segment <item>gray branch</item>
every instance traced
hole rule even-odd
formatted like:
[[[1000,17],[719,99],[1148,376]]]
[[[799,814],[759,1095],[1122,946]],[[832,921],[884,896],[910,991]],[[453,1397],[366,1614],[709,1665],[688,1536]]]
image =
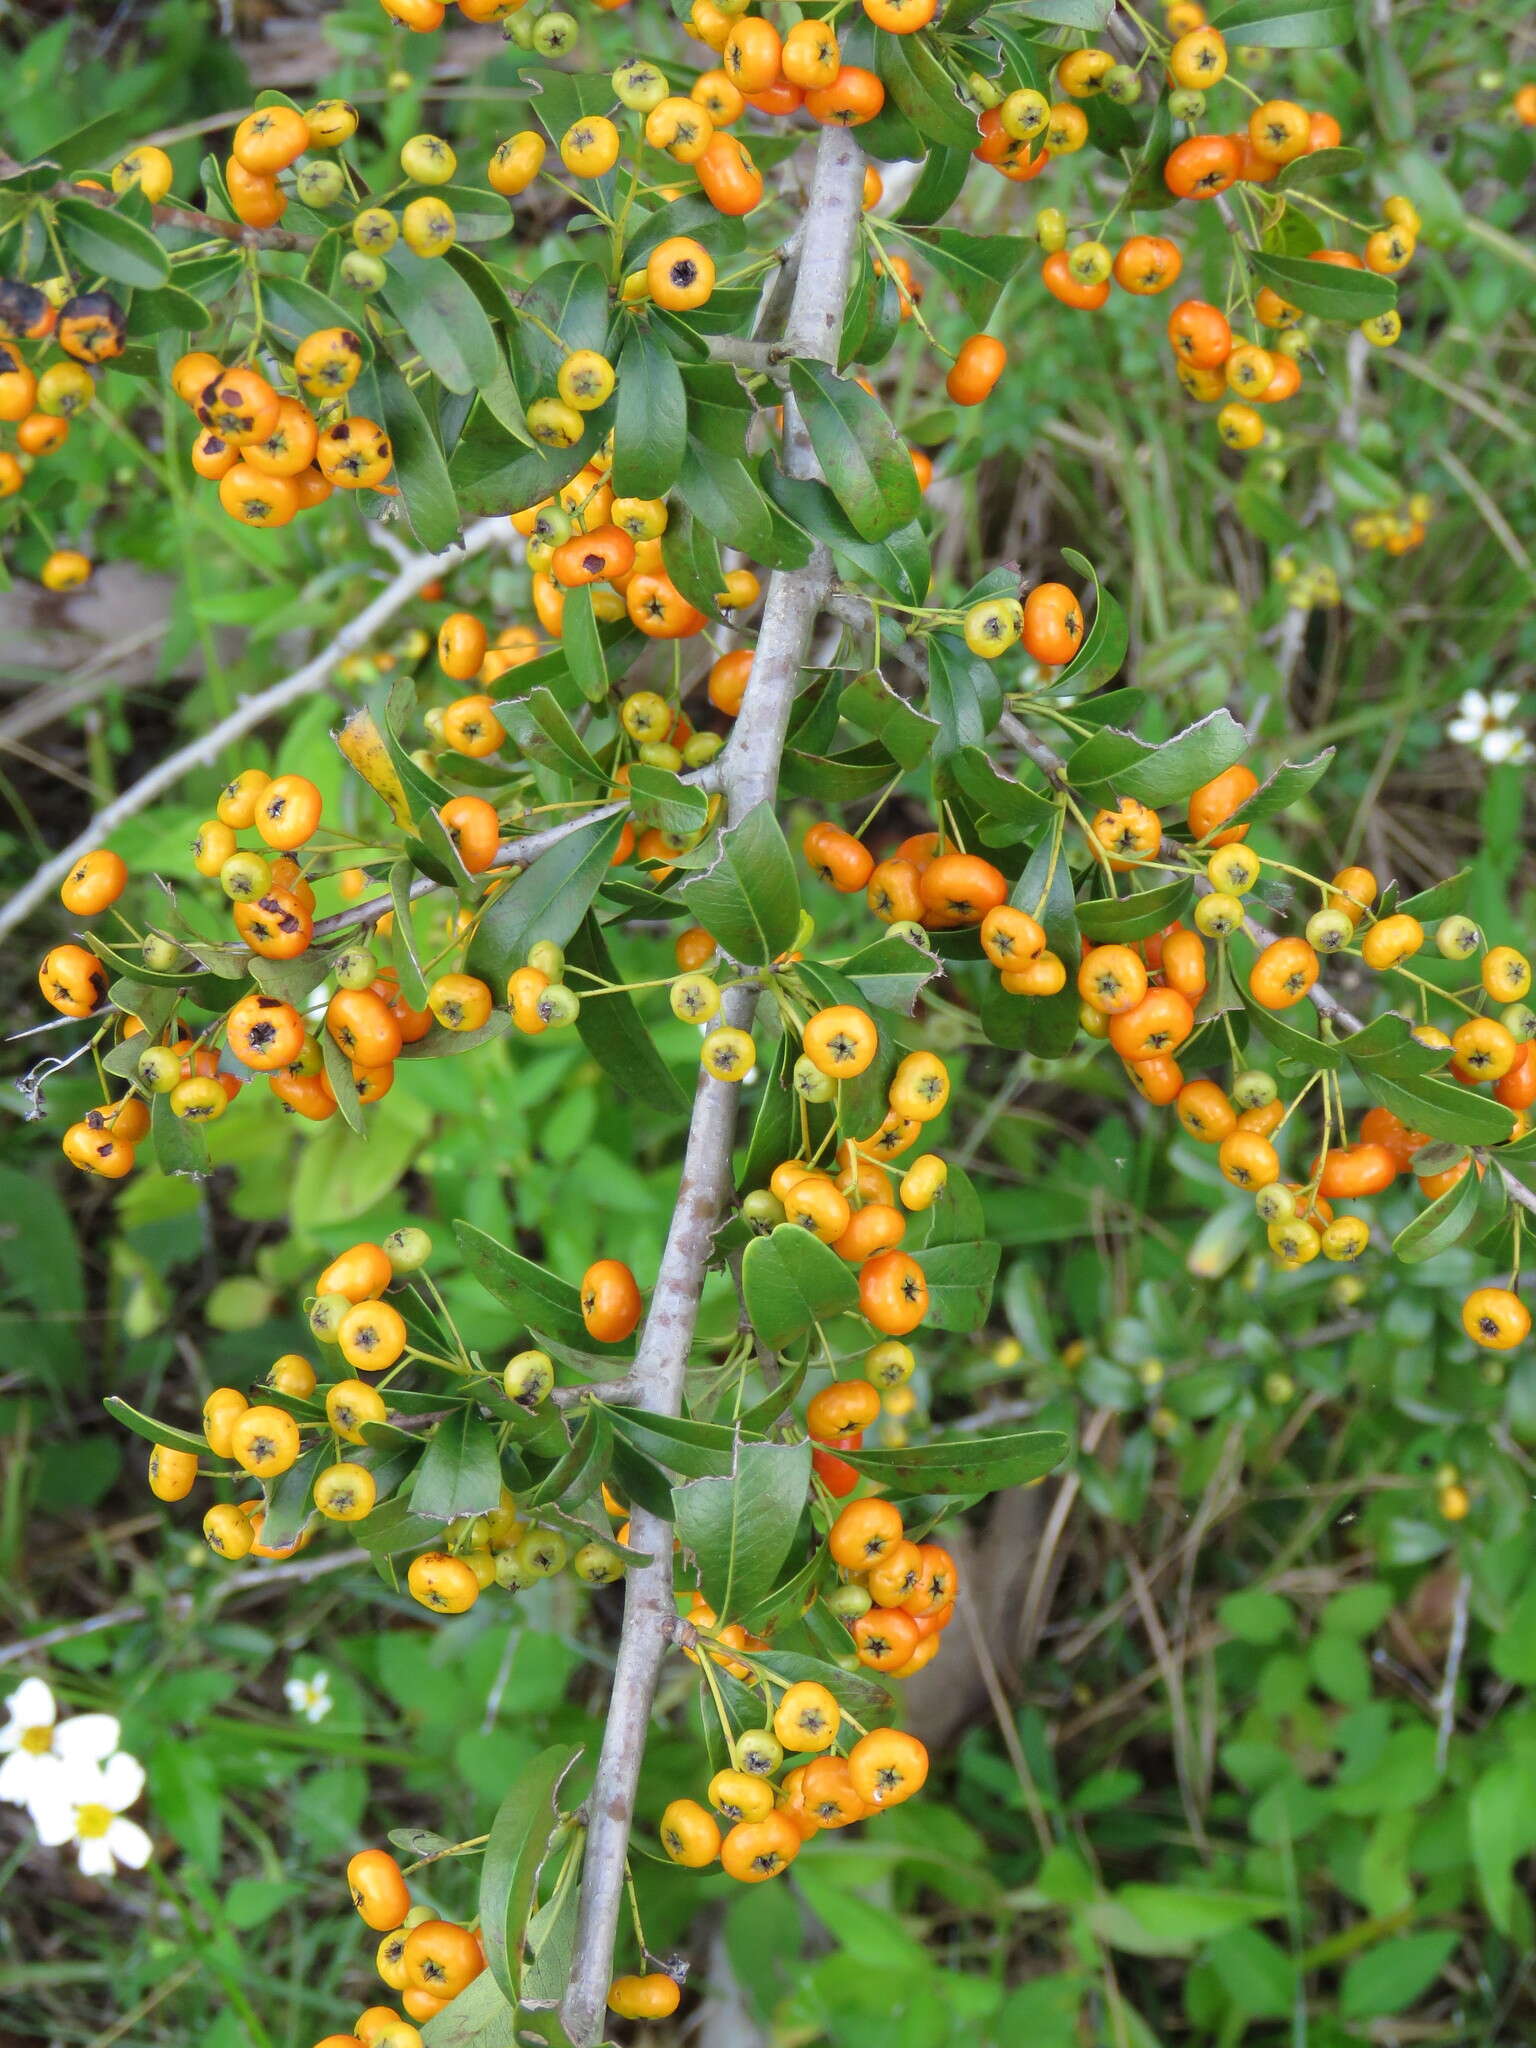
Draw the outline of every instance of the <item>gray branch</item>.
[[[609,1714],[591,1795],[574,1968],[563,2009],[564,2026],[579,2048],[588,2048],[601,2037],[638,1778],[659,1672],[674,1620],[671,1525],[637,1508],[632,1517],[632,1544],[653,1559],[630,1573]],[[676,1204],[635,1363],[638,1405],[658,1414],[677,1415],[714,1233],[729,1196],[737,1091],[700,1071]],[[769,581],[750,684],[720,768],[731,823],[775,796],[785,733],[815,619],[831,588],[830,561],[819,547],[804,569],[774,572]],[[820,136],[795,289],[783,342],[793,355],[835,361],[862,191],[863,153],[851,134],[829,127]],[[815,473],[809,438],[790,401],[785,400],[785,464],[795,476]],[[742,1029],[751,1025],[756,993],[736,988],[726,997],[726,1019]]]

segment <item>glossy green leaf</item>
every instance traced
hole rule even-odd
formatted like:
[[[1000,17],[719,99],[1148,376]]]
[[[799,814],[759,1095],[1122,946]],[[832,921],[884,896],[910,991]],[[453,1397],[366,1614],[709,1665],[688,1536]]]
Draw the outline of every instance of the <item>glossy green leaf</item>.
[[[356,326],[342,305],[297,277],[276,273],[262,280],[262,305],[264,321],[293,344],[312,333],[332,326],[352,335],[366,365],[373,361],[375,352],[367,326]]]
[[[971,652],[962,638],[952,633],[935,633],[928,639],[928,709],[939,727],[933,755],[940,761],[964,748],[982,748],[1002,709],[1002,688],[993,666]]]
[[[609,868],[625,822],[621,813],[588,821],[540,855],[525,872],[497,892],[486,907],[468,954],[468,971],[481,976],[499,990],[512,970],[524,963],[528,947],[543,938],[564,946],[583,920]]]
[[[596,1343],[585,1330],[577,1287],[502,1244],[469,1222],[457,1221],[453,1231],[468,1269],[494,1299],[507,1308],[530,1330],[543,1330],[562,1340],[591,1350]]]
[[[1347,0],[1233,0],[1233,4],[1221,10],[1213,20],[1228,42],[1259,47],[1333,47],[1349,42],[1354,32],[1353,11]]]
[[[614,424],[613,486],[617,495],[651,498],[664,496],[678,479],[687,445],[688,427],[688,396],[675,359],[650,324],[636,322],[631,328],[619,361]]]
[[[1033,251],[1034,245],[1026,236],[1005,234],[980,236],[949,228],[939,228],[907,237],[922,257],[952,290],[975,327],[985,328],[1001,293]]]
[[[609,1077],[624,1093],[654,1107],[681,1110],[687,1106],[687,1094],[658,1052],[642,1012],[628,994],[619,991],[583,1003],[575,1025],[584,1044]],[[590,914],[566,942],[567,963],[612,983],[620,978],[596,917]]]
[[[1247,973],[1238,975],[1239,992],[1244,1008],[1258,1032],[1298,1071],[1335,1070],[1343,1064],[1344,1052],[1339,1044],[1321,1039],[1299,1022],[1289,1021],[1292,1016],[1312,1022],[1316,1017],[1310,1005],[1303,1001],[1287,1013],[1278,1012],[1257,1004],[1248,992]]]
[[[688,1417],[672,1417],[618,1404],[607,1409],[613,1427],[620,1437],[665,1469],[690,1478],[722,1476],[732,1471],[740,1431],[726,1424],[700,1422]]]
[[[441,444],[417,397],[393,363],[381,358],[375,368],[381,407],[380,419],[391,437],[395,462],[394,479],[399,485],[406,514],[421,546],[436,553],[450,546],[458,536],[460,522],[458,507]]]
[[[1136,941],[1162,929],[1183,914],[1193,896],[1193,882],[1177,880],[1115,898],[1097,898],[1080,900],[1076,909],[1083,935],[1097,944]]]
[[[566,711],[547,687],[540,686],[517,698],[498,704],[497,714],[527,759],[586,785],[607,786],[607,776],[574,727]]]
[[[1397,1235],[1392,1244],[1393,1255],[1406,1263],[1419,1263],[1457,1243],[1477,1213],[1479,1206],[1479,1178],[1470,1166],[1453,1185],[1423,1208]]]
[[[560,1819],[559,1794],[562,1783],[583,1752],[580,1746],[556,1745],[543,1750],[521,1769],[499,1805],[491,1826],[481,1866],[478,1907],[488,1973],[506,2003],[516,2006],[521,1987],[523,1942],[536,1897],[538,1877]],[[503,2039],[509,2039],[516,2023],[508,2013],[503,2018]],[[434,2034],[432,2048],[441,2048]]]
[[[882,541],[915,518],[921,497],[910,453],[880,403],[852,381],[840,378],[825,364],[797,359],[791,366],[791,389],[799,406],[826,482],[860,537],[867,542]]]
[[[777,1351],[834,1315],[851,1311],[858,1305],[858,1285],[853,1269],[831,1249],[798,1225],[784,1224],[747,1244],[742,1261],[742,1291],[755,1333],[770,1350]]]
[[[675,506],[662,541],[663,566],[682,595],[709,618],[725,619],[717,599],[723,590],[725,574],[718,540],[686,503]]]
[[[1392,279],[1364,270],[1354,270],[1302,258],[1249,251],[1248,262],[1255,281],[1276,291],[1284,300],[1321,319],[1355,324],[1393,307],[1398,296]]]
[[[1081,696],[1114,677],[1122,667],[1128,648],[1128,627],[1122,605],[1100,584],[1094,564],[1076,550],[1063,548],[1063,558],[1091,582],[1094,593],[1093,616],[1084,640],[1070,662],[1049,681],[1050,696]]]
[[[1052,1471],[1067,1455],[1068,1439],[1053,1431],[1031,1431],[944,1439],[897,1450],[871,1447],[839,1451],[841,1457],[872,1479],[899,1493],[979,1496],[1009,1488],[1028,1485]]]
[[[454,1409],[433,1430],[419,1464],[411,1494],[411,1512],[424,1519],[444,1524],[461,1516],[489,1513],[500,1499],[501,1474],[494,1426],[469,1402]]]
[[[765,459],[760,472],[771,501],[808,536],[826,543],[838,555],[876,583],[880,590],[906,604],[922,604],[931,574],[931,551],[920,521],[915,519],[879,543],[863,541],[830,491],[818,481],[788,478],[771,456]]]
[[[862,730],[875,736],[895,761],[904,769],[917,768],[928,756],[938,732],[937,723],[892,689],[878,669],[870,668],[844,687],[838,704],[841,715]]]
[[[167,255],[151,231],[119,210],[94,205],[85,198],[64,197],[53,203],[60,237],[85,272],[99,274],[117,284],[136,289],[152,289],[167,285],[170,273]]]
[[[930,227],[946,214],[964,187],[972,162],[970,146],[955,148],[938,146],[928,152],[920,174],[893,220],[909,227]],[[953,11],[952,6],[946,15],[946,22]]]
[[[1339,1989],[1339,2013],[1345,2021],[1367,2019],[1403,2011],[1422,1997],[1437,1980],[1462,1940],[1459,1929],[1445,1926],[1416,1932],[1400,1931],[1348,1964]]]
[[[912,1253],[923,1269],[929,1292],[929,1306],[924,1326],[959,1332],[977,1331],[986,1320],[1001,1253],[996,1243],[974,1242],[926,1246]]]
[[[1225,708],[1220,708],[1162,743],[1152,743],[1114,728],[1105,728],[1077,748],[1067,761],[1067,777],[1073,787],[1097,802],[1130,795],[1155,808],[1181,800],[1243,756],[1249,746],[1245,729]]]
[[[805,1441],[789,1444],[739,1442],[730,1474],[692,1479],[673,1489],[674,1524],[684,1547],[694,1554],[706,1598],[719,1615],[732,1618],[770,1594],[788,1557],[805,1508],[811,1472],[811,1445]]]
[[[683,884],[679,891],[690,912],[734,961],[764,966],[793,946],[800,917],[800,891],[795,865],[772,805],[765,801],[720,834],[719,852],[712,865]]]
[[[654,827],[673,837],[684,837],[702,827],[707,816],[709,799],[704,789],[697,784],[686,782],[673,770],[635,763],[630,774],[631,812],[637,827]]]
[[[381,295],[408,335],[413,346],[441,384],[458,393],[485,392],[503,379],[515,413],[517,402],[496,335],[471,285],[446,260],[420,258],[399,242],[387,257],[391,275]]]
[[[177,1116],[172,1109],[169,1095],[156,1095],[151,1104],[151,1137],[157,1165],[167,1175],[205,1179],[211,1170],[207,1138],[204,1128],[195,1121]]]
[[[1373,1099],[1398,1115],[1409,1127],[1425,1131],[1430,1137],[1472,1145],[1498,1144],[1507,1139],[1513,1126],[1513,1113],[1500,1104],[1458,1084],[1428,1076],[1397,1077],[1384,1074],[1379,1067],[1364,1063],[1356,1068]]]
[[[1332,762],[1335,750],[1329,746],[1306,762],[1284,762],[1264,779],[1253,793],[1231,816],[1228,825],[1261,823],[1284,812],[1317,783]]]
[[[519,1496],[520,1511],[566,1501],[580,1503],[599,1485],[609,1466],[612,1443],[612,1427],[605,1410],[597,1402],[586,1405],[574,1437],[552,1470]]]
[[[204,1436],[157,1420],[144,1414],[115,1394],[104,1398],[103,1407],[118,1422],[148,1443],[195,1454],[202,1460],[213,1463],[213,1455]]]
[[[946,147],[960,149],[974,147],[977,133],[975,112],[957,95],[955,83],[924,36],[880,34],[876,39],[876,67],[889,97],[924,139]]]

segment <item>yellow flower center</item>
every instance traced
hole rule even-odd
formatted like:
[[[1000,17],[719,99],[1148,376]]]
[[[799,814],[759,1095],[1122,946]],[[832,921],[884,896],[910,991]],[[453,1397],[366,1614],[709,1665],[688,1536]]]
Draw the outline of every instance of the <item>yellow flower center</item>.
[[[53,1732],[52,1725],[40,1724],[22,1730],[19,1747],[28,1754],[39,1755],[48,1754],[52,1748]]]
[[[76,1835],[80,1840],[100,1838],[106,1835],[115,1817],[109,1808],[95,1803],[78,1806],[76,1817]]]

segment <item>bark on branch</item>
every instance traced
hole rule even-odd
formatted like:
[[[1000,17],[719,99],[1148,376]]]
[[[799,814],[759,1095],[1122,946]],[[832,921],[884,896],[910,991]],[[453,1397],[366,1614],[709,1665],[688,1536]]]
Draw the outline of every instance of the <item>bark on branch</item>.
[[[605,1733],[590,1800],[575,1961],[563,2009],[564,2026],[578,2048],[587,2048],[601,2037],[636,1790],[661,1660],[671,1636],[674,1612],[671,1525],[637,1509],[632,1517],[633,1545],[653,1558],[627,1578],[625,1612]],[[677,1199],[636,1359],[637,1404],[654,1413],[677,1415],[713,1234],[729,1195],[737,1090],[700,1071]],[[788,719],[816,617],[830,592],[831,563],[819,547],[805,568],[771,575],[749,685],[721,768],[728,818],[735,822],[775,794]],[[864,155],[851,134],[829,127],[819,140],[799,269],[783,342],[796,355],[835,362],[862,193]],[[810,441],[790,399],[785,401],[785,462],[792,475],[815,473]],[[756,995],[733,989],[724,1004],[730,1024],[750,1026]]]

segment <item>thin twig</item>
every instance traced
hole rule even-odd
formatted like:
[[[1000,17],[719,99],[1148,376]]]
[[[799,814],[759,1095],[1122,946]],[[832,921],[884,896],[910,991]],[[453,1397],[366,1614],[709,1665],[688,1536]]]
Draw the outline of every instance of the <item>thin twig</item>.
[[[437,555],[414,555],[368,605],[356,614],[317,655],[286,677],[243,700],[227,716],[163,759],[100,811],[64,850],[44,863],[0,910],[0,936],[10,931],[53,891],[79,856],[105,842],[113,831],[175,785],[189,769],[210,765],[230,742],[244,735],[279,710],[323,686],[338,661],[360,648],[429,582],[452,570],[499,539],[510,540],[511,530],[504,518],[485,518],[468,527],[460,544]]]
[[[562,2009],[565,2028],[579,2048],[590,2048],[602,2032],[636,1788],[662,1658],[674,1618],[671,1526],[637,1507],[632,1517],[632,1543],[653,1559],[630,1573],[609,1711],[592,1792],[572,1977]],[[677,1415],[714,1231],[730,1191],[737,1091],[700,1070],[677,1199],[635,1363],[639,1405],[653,1413]],[[830,589],[830,561],[820,547],[802,569],[775,572],[769,582],[748,693],[721,767],[729,821],[734,824],[775,795],[785,734],[816,616]],[[783,340],[796,355],[835,361],[863,179],[863,153],[851,134],[829,127],[819,138],[802,258]],[[809,438],[791,400],[785,403],[785,461],[792,475],[815,473]],[[755,991],[740,987],[727,994],[728,1022],[745,1029],[754,1015]]]

